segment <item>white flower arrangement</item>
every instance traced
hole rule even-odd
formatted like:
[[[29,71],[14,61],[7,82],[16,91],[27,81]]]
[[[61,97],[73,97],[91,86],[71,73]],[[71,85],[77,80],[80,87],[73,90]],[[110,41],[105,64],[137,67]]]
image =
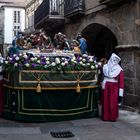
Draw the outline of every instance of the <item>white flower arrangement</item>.
[[[26,70],[40,70],[57,71],[84,71],[88,70],[90,71],[95,69],[99,69],[98,68],[99,65],[97,61],[96,63],[96,59],[95,57],[86,55],[80,56],[75,57],[75,56],[71,58],[72,57],[64,57],[44,56],[33,56],[23,53],[24,54],[19,53],[21,54],[16,54],[9,56],[7,56],[5,60],[3,65],[5,70],[8,71]]]

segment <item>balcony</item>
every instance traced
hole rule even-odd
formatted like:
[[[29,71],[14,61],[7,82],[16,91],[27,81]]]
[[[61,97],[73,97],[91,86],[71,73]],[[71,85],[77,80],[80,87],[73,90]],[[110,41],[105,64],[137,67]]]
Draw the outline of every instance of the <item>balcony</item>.
[[[64,16],[68,18],[77,17],[84,15],[85,5],[85,0],[64,0]]]
[[[121,5],[127,2],[133,1],[135,0],[99,0],[99,3],[102,5],[106,5],[108,7],[116,7]]]
[[[35,30],[36,29],[40,29],[42,28],[49,32],[57,28],[61,27],[64,23],[64,16],[63,11],[64,7],[63,0],[44,0],[41,4],[37,9],[35,12],[34,19]]]

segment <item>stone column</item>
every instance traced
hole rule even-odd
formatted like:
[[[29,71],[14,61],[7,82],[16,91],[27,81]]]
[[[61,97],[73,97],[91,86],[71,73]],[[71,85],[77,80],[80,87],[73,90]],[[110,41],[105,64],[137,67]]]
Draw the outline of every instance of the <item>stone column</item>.
[[[122,60],[121,63],[122,67],[124,70],[125,80],[124,97],[124,106],[125,106],[132,109],[138,109],[140,113],[140,48],[138,44],[134,44],[132,45],[118,45],[116,48]]]

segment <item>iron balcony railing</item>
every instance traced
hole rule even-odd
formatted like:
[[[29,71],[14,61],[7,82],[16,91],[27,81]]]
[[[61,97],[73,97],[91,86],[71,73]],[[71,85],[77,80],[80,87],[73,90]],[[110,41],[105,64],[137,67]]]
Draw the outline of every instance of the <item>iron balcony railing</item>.
[[[114,5],[121,4],[131,1],[135,1],[133,0],[99,0],[100,4],[102,4],[110,6]]]
[[[126,1],[124,0],[101,0],[98,2],[103,3],[111,3],[109,2],[113,3],[111,2],[116,3],[122,1]]]
[[[46,20],[47,17],[52,17],[50,16],[56,17],[54,16],[59,17],[64,16],[64,11],[63,13],[64,9],[64,5],[63,0],[44,0],[41,4],[37,9],[35,12],[35,15],[34,20],[35,26],[41,22],[44,22],[42,21]]]
[[[84,13],[85,7],[85,0],[64,0],[64,16],[67,16],[72,15],[79,12],[82,13]]]

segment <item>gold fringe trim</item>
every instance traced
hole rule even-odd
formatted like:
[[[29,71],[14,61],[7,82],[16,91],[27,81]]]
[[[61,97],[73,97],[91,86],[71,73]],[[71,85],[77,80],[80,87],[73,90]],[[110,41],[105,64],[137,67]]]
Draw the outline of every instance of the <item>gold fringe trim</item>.
[[[76,92],[79,93],[81,92],[81,89],[79,83],[77,85]]]
[[[67,90],[76,89],[76,87],[41,87],[42,90]],[[36,90],[37,87],[24,87],[20,86],[22,87],[18,86],[11,86],[3,84],[5,85],[3,86],[11,89],[17,89],[30,90]],[[96,88],[99,86],[95,85],[93,86],[85,86],[79,87],[82,89]]]
[[[76,92],[79,93],[81,92],[81,88],[79,84],[80,82],[80,80],[78,78],[77,83]]]
[[[41,89],[40,82],[40,78],[37,79],[38,83],[36,90],[37,93],[41,93]]]
[[[36,92],[41,93],[41,87],[39,82],[37,86]]]

